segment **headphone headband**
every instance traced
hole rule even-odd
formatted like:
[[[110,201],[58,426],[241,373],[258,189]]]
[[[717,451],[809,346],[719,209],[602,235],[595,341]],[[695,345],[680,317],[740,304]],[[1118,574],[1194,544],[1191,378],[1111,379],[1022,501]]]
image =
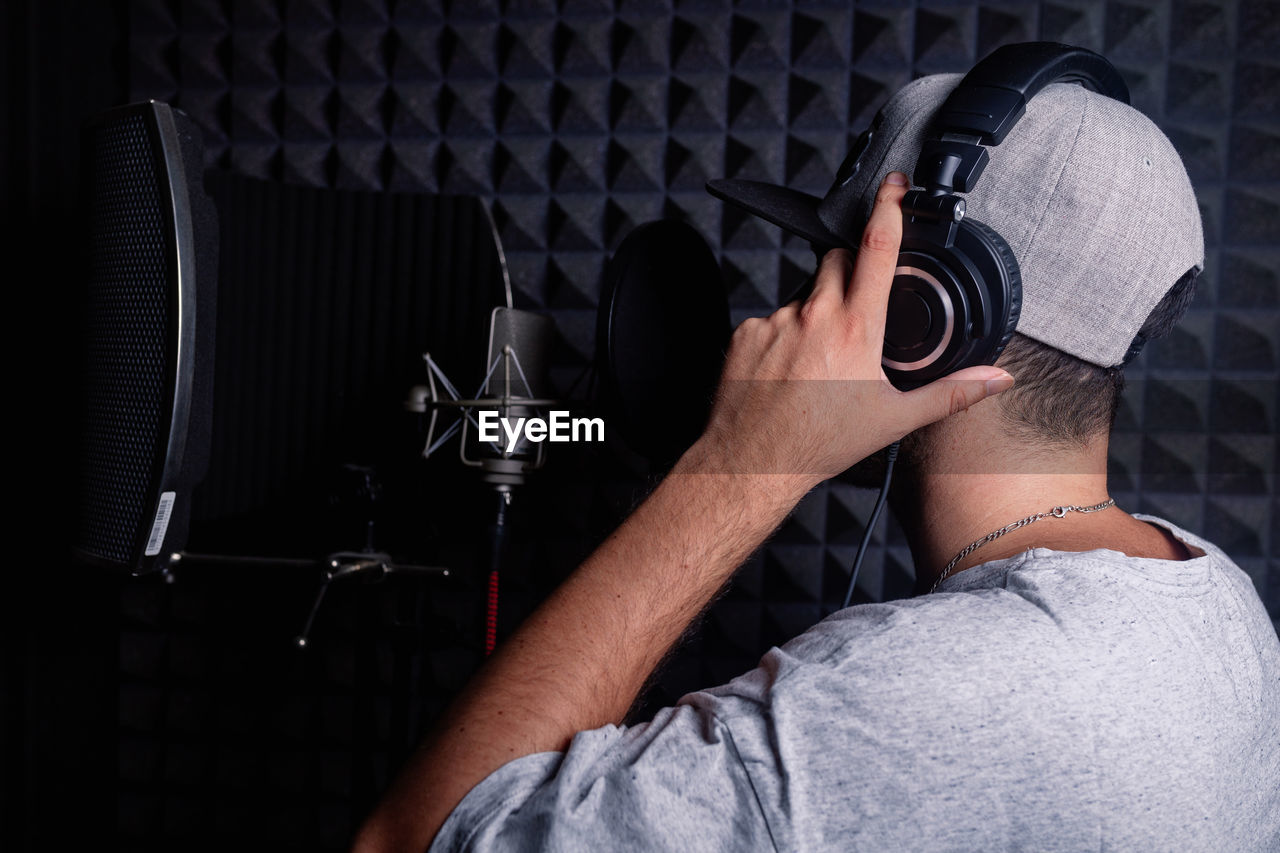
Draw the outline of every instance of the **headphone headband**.
[[[1118,71],[1102,56],[1086,49],[1048,41],[1007,45],[997,49],[971,69],[939,109],[933,121],[932,138],[926,140],[916,166],[914,180],[932,195],[971,191],[990,159],[985,145],[998,145],[1025,112],[1026,103],[1046,86],[1056,82],[1076,82],[1113,99],[1129,104],[1129,92]]]

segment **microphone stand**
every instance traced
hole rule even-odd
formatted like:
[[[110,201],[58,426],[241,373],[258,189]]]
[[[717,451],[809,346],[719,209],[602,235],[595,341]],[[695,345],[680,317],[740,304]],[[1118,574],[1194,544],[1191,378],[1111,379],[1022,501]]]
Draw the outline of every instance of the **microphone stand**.
[[[356,552],[335,552],[322,559],[279,558],[175,552],[169,556],[168,563],[161,571],[163,581],[170,584],[176,581],[174,568],[181,566],[236,568],[252,567],[267,568],[323,568],[321,584],[313,601],[301,633],[295,637],[294,644],[301,649],[308,647],[310,632],[330,584],[339,581],[357,578],[380,580],[392,574],[446,578],[450,576],[448,568],[396,563],[387,553],[365,550]]]
[[[451,574],[447,568],[394,563],[387,554],[380,552],[363,551],[359,552],[339,552],[329,556],[324,576],[301,632],[294,641],[298,648],[305,648],[308,644],[308,638],[316,615],[331,583],[337,581],[363,577],[379,581],[391,574],[405,574],[438,577],[447,577]]]
[[[300,650],[308,646],[310,633],[330,584],[351,579],[379,581],[391,574],[413,575],[446,578],[451,574],[447,568],[398,563],[394,562],[389,554],[375,549],[375,523],[374,508],[379,499],[380,490],[372,469],[355,466],[344,466],[345,470],[356,473],[364,479],[359,493],[365,505],[365,541],[362,550],[335,552],[322,559],[267,558],[247,556],[215,555],[181,552],[171,554],[161,574],[165,583],[173,583],[175,579],[172,569],[179,564],[216,567],[275,567],[322,568],[322,580],[313,600],[301,633],[293,641]]]

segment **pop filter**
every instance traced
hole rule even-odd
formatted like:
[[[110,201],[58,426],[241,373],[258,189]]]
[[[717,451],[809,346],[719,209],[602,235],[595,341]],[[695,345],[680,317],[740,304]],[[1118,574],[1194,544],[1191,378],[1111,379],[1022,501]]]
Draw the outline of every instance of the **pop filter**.
[[[626,237],[606,267],[597,321],[597,355],[601,378],[600,401],[608,423],[634,449],[659,468],[670,465],[699,437],[705,425],[720,376],[731,331],[727,293],[719,266],[705,240],[693,227],[675,220],[661,220],[637,227]]]

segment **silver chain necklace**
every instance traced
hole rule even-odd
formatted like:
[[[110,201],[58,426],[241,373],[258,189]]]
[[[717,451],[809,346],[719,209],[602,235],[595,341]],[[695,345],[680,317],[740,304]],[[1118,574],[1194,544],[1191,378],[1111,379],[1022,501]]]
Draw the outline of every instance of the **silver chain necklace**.
[[[929,590],[930,594],[936,590],[941,582],[946,579],[957,564],[968,555],[982,546],[1015,530],[1047,517],[1063,518],[1068,512],[1092,513],[1105,509],[1116,504],[1113,498],[1097,504],[1085,507],[1073,505],[1056,506],[1049,510],[1026,517],[1000,528],[973,542],[960,551],[944,568]]]

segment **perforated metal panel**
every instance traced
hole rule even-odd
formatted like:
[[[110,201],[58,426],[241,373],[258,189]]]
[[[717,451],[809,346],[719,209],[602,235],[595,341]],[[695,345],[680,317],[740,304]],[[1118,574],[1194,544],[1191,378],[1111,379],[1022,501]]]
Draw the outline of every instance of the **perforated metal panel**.
[[[80,548],[89,555],[127,566],[134,558],[137,530],[154,503],[152,492],[162,464],[172,395],[171,247],[164,225],[166,202],[161,193],[164,178],[157,175],[158,154],[144,117],[136,115],[90,128],[85,133],[87,222],[89,238],[86,325],[87,376]]]

